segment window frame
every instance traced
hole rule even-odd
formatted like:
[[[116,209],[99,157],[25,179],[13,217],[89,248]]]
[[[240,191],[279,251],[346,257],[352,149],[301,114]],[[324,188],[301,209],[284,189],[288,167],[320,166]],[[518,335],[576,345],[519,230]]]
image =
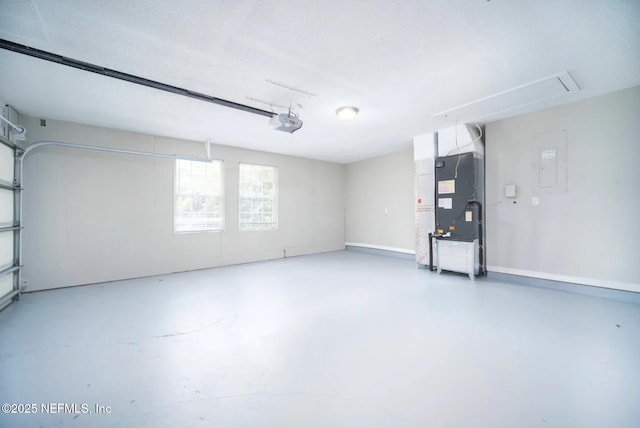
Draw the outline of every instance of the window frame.
[[[241,232],[251,232],[274,231],[279,230],[279,193],[278,189],[279,183],[279,166],[247,162],[238,162],[238,230]],[[243,227],[241,219],[242,211],[242,176],[241,169],[242,165],[272,168],[274,171],[274,179],[273,184],[274,194],[272,200],[272,227],[267,228],[261,227]],[[261,223],[265,225],[269,223]]]
[[[178,189],[178,161],[201,162],[185,159],[176,159],[173,163],[173,178],[174,182],[173,195],[173,233],[176,234],[212,233],[224,232],[226,227],[226,212],[225,207],[226,203],[225,190],[225,162],[221,159],[212,159],[210,163],[217,162],[220,166],[220,196],[220,211],[221,215],[220,220],[220,227],[212,229],[184,230],[177,230],[176,220],[177,218],[177,201],[179,196]],[[202,162],[206,163],[210,162]]]

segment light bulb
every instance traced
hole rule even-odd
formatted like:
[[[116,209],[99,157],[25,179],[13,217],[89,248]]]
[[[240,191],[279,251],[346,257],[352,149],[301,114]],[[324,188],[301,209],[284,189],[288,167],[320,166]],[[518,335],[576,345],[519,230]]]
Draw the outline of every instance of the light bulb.
[[[345,106],[338,108],[336,111],[337,116],[341,119],[345,121],[350,121],[354,119],[357,115],[359,111],[359,109],[355,107],[351,106]]]

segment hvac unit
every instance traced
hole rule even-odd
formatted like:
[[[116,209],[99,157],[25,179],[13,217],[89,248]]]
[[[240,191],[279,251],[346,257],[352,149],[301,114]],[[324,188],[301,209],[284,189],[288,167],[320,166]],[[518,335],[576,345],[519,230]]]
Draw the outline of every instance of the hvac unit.
[[[478,152],[469,152],[448,156],[438,157],[435,161],[436,199],[436,265],[439,273],[444,270],[466,273],[473,279],[477,275],[484,274],[483,227],[484,179],[484,157]]]

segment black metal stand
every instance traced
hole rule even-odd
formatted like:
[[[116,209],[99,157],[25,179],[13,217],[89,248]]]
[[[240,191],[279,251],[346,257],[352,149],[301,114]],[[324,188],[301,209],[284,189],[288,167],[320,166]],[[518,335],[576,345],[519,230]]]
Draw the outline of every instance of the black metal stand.
[[[433,268],[433,235],[431,232],[428,234],[429,242],[429,270],[431,271],[435,270]]]

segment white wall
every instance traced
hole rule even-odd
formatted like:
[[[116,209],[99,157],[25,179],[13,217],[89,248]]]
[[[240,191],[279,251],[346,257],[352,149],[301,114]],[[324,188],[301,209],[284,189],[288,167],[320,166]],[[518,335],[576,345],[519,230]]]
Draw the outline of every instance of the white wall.
[[[344,203],[345,165],[222,146],[212,146],[212,156],[225,162],[225,232],[177,234],[173,233],[173,188],[174,160],[162,159],[53,147],[38,148],[26,156],[24,167],[24,206],[23,279],[28,290],[35,290],[129,278],[282,257],[285,249],[288,256],[343,249],[345,240]],[[29,139],[34,141],[47,139],[75,143],[172,154],[205,155],[204,144],[52,120],[47,120],[46,127],[41,127],[39,119],[25,117],[21,124],[27,127]],[[279,170],[279,229],[275,231],[238,232],[238,162],[246,162],[277,166]]]
[[[430,261],[432,249],[429,240],[429,234],[435,232],[435,166],[434,162],[435,156],[435,133],[428,133],[413,137],[414,148],[413,152],[414,156],[414,162],[415,178],[414,176],[415,226],[414,232],[415,240],[415,245],[416,263],[420,265],[428,265]]]
[[[401,250],[411,253],[415,252],[414,183],[414,169],[413,148],[384,156],[347,164],[346,181],[346,240],[348,245],[354,244],[386,249]]]
[[[640,292],[640,222],[637,217],[640,207],[640,86],[564,106],[491,123],[486,126],[487,260],[490,271],[518,274]],[[558,170],[559,188],[548,191],[540,189],[535,179],[537,153],[541,141],[565,133],[566,139],[566,187],[563,182],[562,170]],[[517,184],[518,197],[514,200],[504,198],[504,186],[509,183]],[[539,206],[532,205],[532,196],[539,197]]]

